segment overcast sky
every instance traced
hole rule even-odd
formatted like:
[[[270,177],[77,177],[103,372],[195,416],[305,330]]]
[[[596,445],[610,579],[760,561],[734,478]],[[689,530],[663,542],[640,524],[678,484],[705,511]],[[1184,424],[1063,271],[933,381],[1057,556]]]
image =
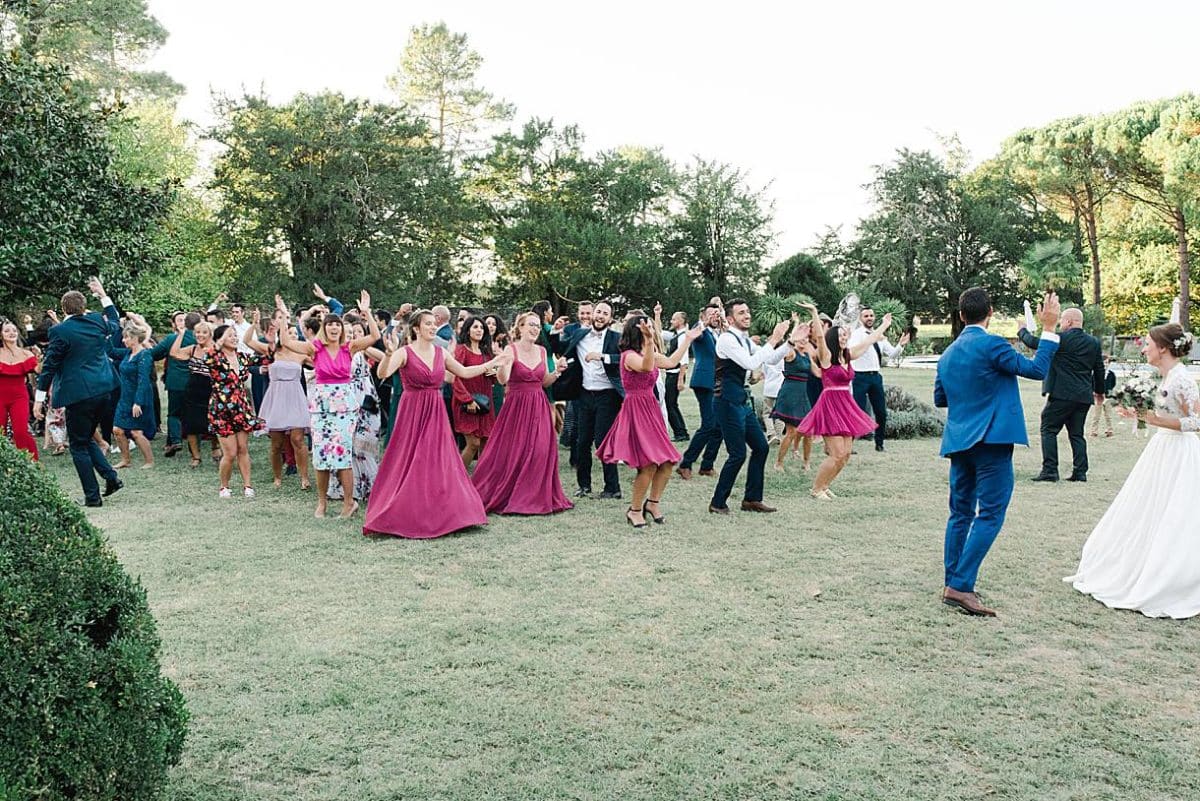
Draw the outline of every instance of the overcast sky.
[[[534,116],[580,125],[590,151],[625,145],[657,146],[678,163],[697,155],[741,166],[776,202],[777,257],[810,246],[827,225],[853,226],[867,210],[863,183],[900,148],[938,148],[936,134],[957,134],[977,161],[988,157],[1015,131],[1067,115],[1113,110],[1133,101],[1200,90],[1196,31],[1200,29],[1200,2],[1006,0],[994,3],[834,1],[808,5],[746,0],[716,4],[613,0],[601,3],[459,0],[321,0],[150,0],[151,11],[170,31],[169,41],[151,63],[187,86],[180,114],[202,124],[211,123],[210,92],[261,88],[281,103],[297,92],[331,89],[376,99],[389,98],[384,78],[395,70],[411,26],[442,20],[484,57],[480,83],[517,107],[517,124]]]

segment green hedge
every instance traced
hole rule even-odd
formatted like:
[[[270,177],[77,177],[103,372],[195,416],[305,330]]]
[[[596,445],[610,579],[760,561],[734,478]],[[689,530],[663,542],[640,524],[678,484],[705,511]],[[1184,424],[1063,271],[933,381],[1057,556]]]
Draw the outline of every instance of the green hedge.
[[[0,659],[0,799],[140,801],[157,797],[166,780],[168,767],[178,761],[186,732],[187,714],[180,690],[160,673],[159,640],[143,589],[125,573],[102,537],[75,504],[63,495],[53,478],[0,435]]]
[[[895,385],[886,385],[885,390],[885,399],[888,411],[886,430],[886,437],[890,439],[908,439],[941,437],[945,423],[941,412]]]

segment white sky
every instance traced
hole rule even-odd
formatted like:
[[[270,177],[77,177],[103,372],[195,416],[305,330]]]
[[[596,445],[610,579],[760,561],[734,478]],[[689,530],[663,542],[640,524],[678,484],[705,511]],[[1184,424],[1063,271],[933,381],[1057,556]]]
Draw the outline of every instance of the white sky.
[[[808,4],[744,0],[724,3],[609,0],[603,3],[459,0],[202,0],[150,0],[150,9],[172,36],[149,66],[165,70],[188,87],[180,113],[201,124],[211,124],[210,89],[231,93],[262,88],[280,103],[299,91],[335,90],[381,100],[389,98],[384,80],[396,67],[411,26],[442,20],[484,57],[481,85],[517,106],[516,125],[536,115],[579,125],[591,151],[626,145],[659,146],[678,163],[697,155],[741,166],[775,201],[778,258],[811,245],[828,224],[851,227],[868,211],[863,183],[901,147],[937,149],[936,134],[957,134],[977,161],[988,157],[1015,131],[1067,115],[1114,110],[1130,102],[1200,89],[1196,31],[1200,29],[1200,3],[1190,0],[1062,0],[979,2],[865,2],[861,0]]]

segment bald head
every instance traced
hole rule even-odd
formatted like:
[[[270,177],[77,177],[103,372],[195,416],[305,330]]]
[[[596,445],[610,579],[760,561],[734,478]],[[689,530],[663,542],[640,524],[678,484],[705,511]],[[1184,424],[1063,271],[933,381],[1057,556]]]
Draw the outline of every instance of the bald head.
[[[1081,309],[1071,307],[1062,311],[1060,318],[1060,329],[1064,331],[1082,327],[1084,318]]]
[[[435,318],[435,322],[440,326],[449,321],[450,314],[449,309],[444,305],[436,305],[432,307],[431,312]]]

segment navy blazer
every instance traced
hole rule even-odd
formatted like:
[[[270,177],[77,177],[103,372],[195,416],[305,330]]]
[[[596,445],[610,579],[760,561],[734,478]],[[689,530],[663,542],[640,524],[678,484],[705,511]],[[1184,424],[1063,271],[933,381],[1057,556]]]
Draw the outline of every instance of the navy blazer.
[[[558,356],[572,361],[552,387],[555,400],[573,400],[579,397],[582,392],[583,369],[577,353],[578,345],[592,329],[581,326],[569,333],[564,330],[551,339],[552,351]],[[606,330],[602,349],[604,370],[620,397],[624,398],[624,390],[620,375],[620,353],[618,347],[621,335],[610,327]]]
[[[108,306],[103,316],[94,312],[70,316],[51,328],[42,368],[37,385],[38,390],[52,390],[54,407],[65,407],[86,399],[111,393],[116,386],[113,364],[111,360],[112,344],[109,338],[120,330],[114,307]]]
[[[1053,399],[1089,404],[1093,403],[1093,396],[1106,394],[1105,371],[1100,341],[1078,327],[1060,333],[1060,345],[1043,382],[1042,394]],[[1025,328],[1018,331],[1019,340],[1032,350],[1038,350],[1041,340]]]
[[[689,386],[693,388],[715,389],[716,339],[711,330],[706,326],[701,336],[693,341],[690,348],[690,370],[691,374]]]
[[[1045,377],[1058,346],[1057,342],[1042,340],[1033,361],[1019,354],[1008,341],[977,326],[970,326],[946,350],[938,361],[934,392],[935,406],[949,409],[940,454],[946,456],[968,450],[977,444],[1029,444],[1017,380],[1018,376],[1038,380]]]

